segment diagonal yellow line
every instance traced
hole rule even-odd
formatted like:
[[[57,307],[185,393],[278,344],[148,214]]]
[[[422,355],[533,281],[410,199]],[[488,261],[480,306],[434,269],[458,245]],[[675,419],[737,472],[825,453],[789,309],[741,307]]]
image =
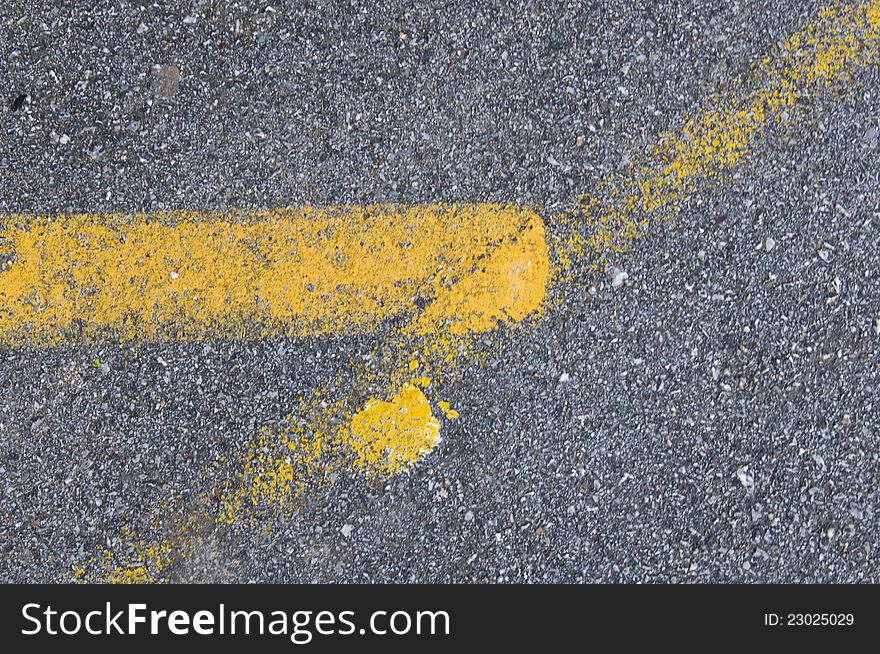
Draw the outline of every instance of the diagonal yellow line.
[[[697,190],[701,182],[718,178],[748,157],[760,141],[772,128],[796,122],[804,101],[820,92],[838,93],[847,90],[855,74],[880,62],[880,0],[853,4],[834,3],[824,8],[816,19],[788,38],[778,52],[757,62],[748,76],[731,84],[723,91],[708,98],[694,115],[685,117],[679,130],[665,134],[621,176],[612,177],[599,183],[593,193],[578,198],[575,208],[556,217],[563,229],[555,237],[554,249],[564,269],[580,263],[593,264],[609,253],[627,251],[634,239],[647,233],[653,223],[671,221],[677,218],[683,205]]]

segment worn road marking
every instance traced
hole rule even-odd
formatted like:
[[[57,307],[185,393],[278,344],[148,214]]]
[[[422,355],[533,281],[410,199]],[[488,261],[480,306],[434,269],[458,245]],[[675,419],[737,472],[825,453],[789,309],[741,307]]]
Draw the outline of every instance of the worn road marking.
[[[837,93],[847,91],[854,74],[862,69],[878,63],[878,43],[880,39],[880,0],[871,0],[857,5],[833,5],[822,10],[817,18],[786,40],[778,53],[763,58],[746,77],[706,100],[698,112],[685,118],[680,130],[663,134],[645,156],[633,163],[624,175],[612,177],[598,184],[594,192],[578,199],[576,208],[557,217],[557,222],[569,227],[566,235],[557,237],[555,249],[564,268],[576,262],[594,261],[609,253],[627,251],[634,239],[647,233],[652,223],[676,219],[684,203],[697,189],[698,182],[718,178],[745,159],[764,135],[773,127],[796,122],[803,101],[822,91]]]
[[[767,57],[756,66],[751,75],[725,93],[711,97],[699,112],[685,119],[680,131],[668,134],[623,176],[602,181],[593,194],[579,199],[575,208],[555,218],[562,231],[553,238],[555,254],[564,269],[627,249],[632,240],[645,234],[653,223],[675,219],[685,201],[698,191],[698,182],[718,178],[746,158],[770,127],[796,120],[800,102],[835,85],[848,86],[857,70],[877,63],[880,38],[880,0],[872,0],[862,4],[824,9],[816,20],[791,37],[778,55]],[[185,556],[195,525],[213,521],[233,526],[263,506],[283,512],[311,481],[322,479],[330,471],[349,466],[380,476],[394,474],[415,462],[439,438],[438,426],[422,391],[436,367],[451,365],[447,356],[425,366],[413,358],[418,348],[412,340],[438,338],[447,352],[473,334],[463,329],[448,343],[442,331],[417,333],[410,330],[389,358],[387,396],[353,408],[346,400],[328,404],[320,411],[305,401],[299,413],[314,417],[306,427],[262,431],[259,438],[244,449],[240,471],[215,493],[221,507],[220,512],[200,509],[189,514],[172,536],[150,539],[127,533],[115,551],[105,550],[77,570],[77,578],[94,581],[153,581],[166,579],[168,568]],[[447,419],[457,417],[450,406],[437,402]],[[358,379],[375,381],[375,374]]]
[[[0,215],[0,244],[14,258],[0,269],[0,341],[8,345],[49,345],[100,339],[150,340],[356,334],[373,328],[380,322],[396,316],[408,316],[414,333],[461,333],[494,329],[499,322],[518,321],[541,308],[550,270],[543,222],[533,210],[510,205],[465,204],[285,209],[204,214],[176,212],[147,215],[74,215],[40,218]]]

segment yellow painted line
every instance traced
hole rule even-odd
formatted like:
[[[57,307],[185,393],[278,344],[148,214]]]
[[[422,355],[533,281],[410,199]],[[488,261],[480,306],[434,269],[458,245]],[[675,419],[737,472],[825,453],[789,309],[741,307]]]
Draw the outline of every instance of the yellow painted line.
[[[85,214],[38,218],[0,215],[0,249],[14,258],[0,270],[0,342],[9,345],[51,345],[100,339],[150,340],[358,334],[369,330],[385,319],[405,316],[416,334],[480,332],[495,328],[500,322],[521,320],[541,307],[551,270],[543,222],[533,210],[512,205],[481,204],[392,206],[390,205],[239,211],[225,213]]]
[[[358,403],[350,398],[335,401],[321,394],[303,400],[291,416],[290,427],[262,431],[258,438],[244,448],[237,473],[201,498],[200,507],[215,503],[220,509],[197,509],[184,518],[170,536],[141,536],[129,532],[76,569],[76,579],[89,581],[130,582],[167,580],[171,568],[189,555],[197,525],[218,524],[234,527],[268,511],[283,515],[306,491],[321,484],[331,472],[352,469],[382,478],[409,468],[438,442],[440,422],[433,415],[427,395],[431,393],[431,376],[455,363],[456,354],[475,334],[493,327],[484,315],[516,319],[510,311],[483,310],[478,319],[457,323],[444,311],[422,328],[415,317],[398,342],[374,354],[387,365],[357,376],[357,388],[374,387],[385,376],[384,396]],[[759,62],[746,80],[708,99],[697,113],[684,119],[680,130],[666,134],[622,177],[612,177],[598,184],[594,192],[577,200],[575,208],[555,217],[563,232],[554,239],[555,254],[564,268],[628,249],[631,240],[643,236],[653,223],[675,219],[685,201],[700,190],[699,183],[718,178],[745,159],[770,128],[796,119],[803,100],[820,93],[844,92],[859,69],[877,64],[880,41],[880,0],[829,8],[787,41],[780,52]],[[513,262],[524,258],[500,256],[484,275],[468,277],[469,298],[484,297],[483,281],[493,280],[502,289]],[[524,286],[520,296],[534,299],[515,303],[522,318],[541,304],[546,291],[535,281]],[[150,520],[152,530],[162,532],[155,526],[172,507],[159,505]],[[457,419],[457,413],[444,401],[435,401],[445,419]],[[469,303],[454,299],[445,303],[446,311],[456,306],[471,310]],[[516,252],[518,237],[511,236],[505,251]],[[545,238],[541,228],[541,237],[525,249],[544,251],[539,242]],[[553,281],[542,265],[540,277],[544,284]],[[473,305],[495,306],[486,297]]]

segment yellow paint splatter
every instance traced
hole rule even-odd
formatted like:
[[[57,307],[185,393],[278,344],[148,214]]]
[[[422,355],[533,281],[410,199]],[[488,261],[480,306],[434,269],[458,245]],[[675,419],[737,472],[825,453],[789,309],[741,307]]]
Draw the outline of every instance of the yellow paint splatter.
[[[170,535],[151,539],[141,537],[125,526],[116,545],[102,548],[99,553],[73,569],[73,581],[90,583],[150,583],[166,581],[174,564],[186,558],[193,534],[212,525],[235,527],[245,523],[267,529],[272,517],[287,515],[306,492],[317,488],[335,472],[344,472],[353,466],[368,477],[388,478],[412,466],[440,442],[439,425],[424,394],[416,383],[407,383],[387,401],[372,398],[359,410],[340,422],[347,410],[343,404],[321,406],[319,395],[300,405],[299,411],[310,416],[305,426],[292,414],[290,427],[275,429],[263,428],[255,441],[246,446],[240,458],[240,467],[230,479],[215,486],[212,492],[203,494],[182,524],[170,531]],[[165,501],[152,510],[148,521],[151,533],[158,533],[162,517],[177,508]],[[444,401],[437,404],[449,416],[454,413]],[[431,380],[416,380],[424,384]]]
[[[421,390],[412,384],[405,384],[401,390],[387,402],[372,398],[362,410],[352,417],[347,442],[353,453],[355,464],[368,474],[393,475],[410,466],[440,442],[439,423],[433,416],[428,402]]]

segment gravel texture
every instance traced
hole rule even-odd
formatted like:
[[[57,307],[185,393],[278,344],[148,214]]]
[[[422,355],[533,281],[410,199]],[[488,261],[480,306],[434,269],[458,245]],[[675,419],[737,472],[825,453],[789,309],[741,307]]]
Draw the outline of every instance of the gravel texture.
[[[202,535],[194,556],[173,569],[173,579],[184,581],[488,581],[493,582],[880,581],[880,333],[880,72],[862,71],[847,91],[820,95],[808,104],[798,125],[773,132],[729,178],[705,184],[672,227],[658,229],[603,271],[584,273],[563,288],[564,300],[533,327],[505,329],[441,391],[462,417],[445,429],[443,443],[411,472],[382,484],[343,474],[267,534],[220,527]],[[627,162],[818,12],[818,3],[737,1],[509,3],[230,3],[74,2],[63,8],[9,0],[0,5],[0,212],[121,211],[393,201],[514,201],[560,208]],[[342,375],[384,338],[382,332],[357,338],[168,344],[112,344],[27,351],[0,348],[0,580],[60,581],[124,522],[134,521],[170,487],[193,497],[203,468],[283,417],[301,395]]]

